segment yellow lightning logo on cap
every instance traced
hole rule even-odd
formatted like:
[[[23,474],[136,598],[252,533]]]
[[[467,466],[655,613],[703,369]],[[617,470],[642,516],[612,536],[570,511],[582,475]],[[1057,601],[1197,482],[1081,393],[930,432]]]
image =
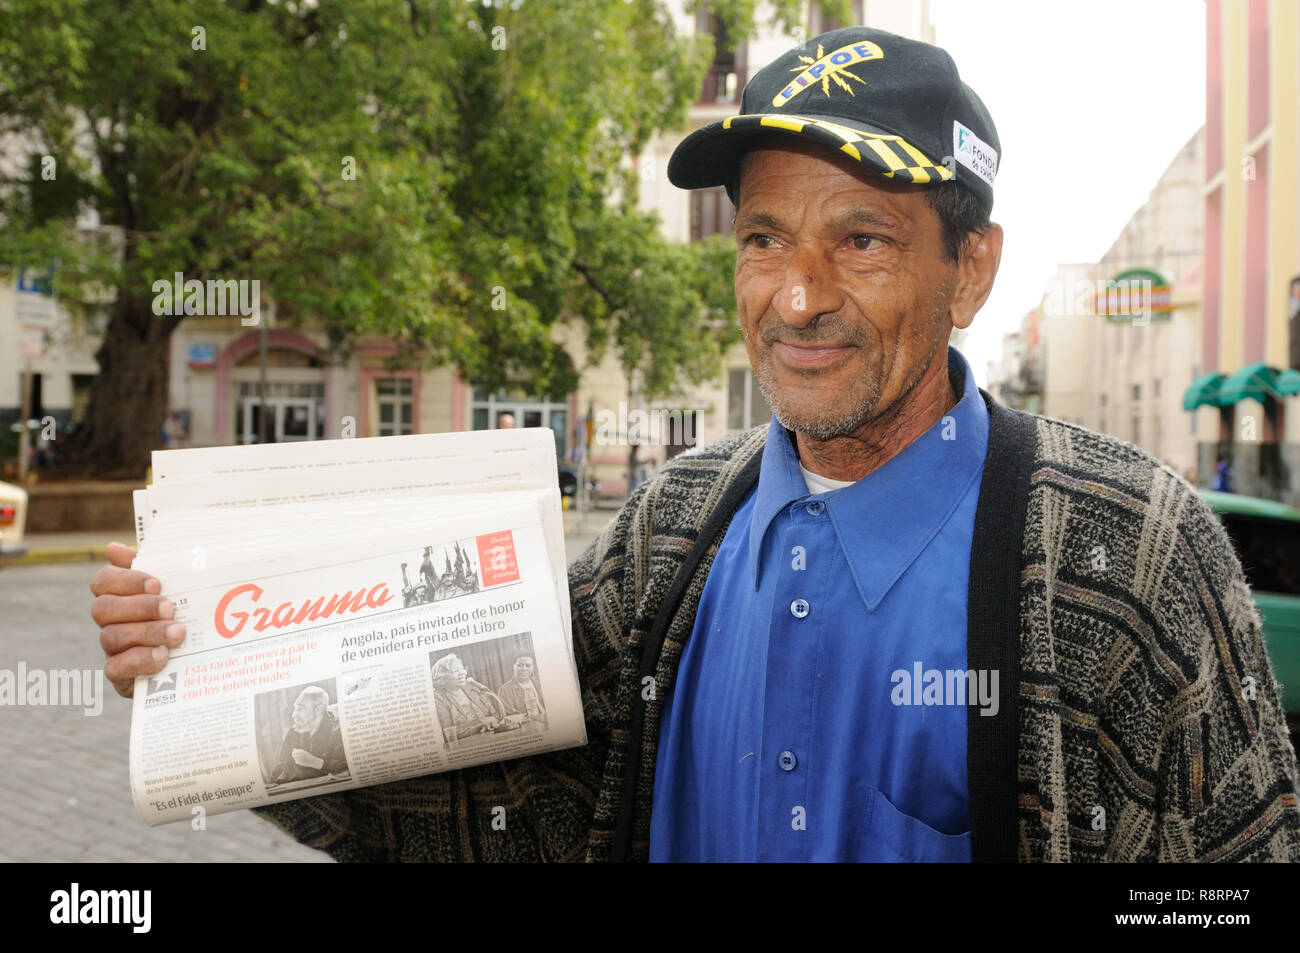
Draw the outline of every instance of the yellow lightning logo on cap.
[[[866,41],[839,48],[826,55],[822,44],[818,45],[816,57],[796,55],[800,62],[807,65],[794,67],[790,71],[800,74],[783,90],[772,99],[772,106],[778,108],[784,105],[801,92],[820,83],[824,95],[830,97],[830,81],[834,81],[836,85],[851,95],[855,95],[846,77],[864,85],[865,80],[848,70],[848,66],[865,61],[883,58],[883,51],[876,44]]]

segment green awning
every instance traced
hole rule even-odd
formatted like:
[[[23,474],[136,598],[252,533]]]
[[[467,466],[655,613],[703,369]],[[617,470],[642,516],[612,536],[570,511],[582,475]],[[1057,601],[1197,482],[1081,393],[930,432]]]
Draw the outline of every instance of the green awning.
[[[1276,382],[1278,395],[1286,396],[1300,395],[1300,370],[1286,369],[1279,374]]]
[[[1256,363],[1244,367],[1227,378],[1219,389],[1219,406],[1228,406],[1245,399],[1252,399],[1262,403],[1269,397],[1278,398],[1277,379],[1280,372],[1262,363]]]
[[[1199,377],[1186,391],[1183,398],[1183,405],[1185,410],[1194,410],[1201,405],[1219,406],[1219,392],[1226,375],[1219,373],[1211,373]]]

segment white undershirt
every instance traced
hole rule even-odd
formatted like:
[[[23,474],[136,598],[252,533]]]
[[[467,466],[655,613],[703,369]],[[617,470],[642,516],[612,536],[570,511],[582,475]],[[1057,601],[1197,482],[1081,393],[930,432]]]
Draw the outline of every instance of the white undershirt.
[[[820,494],[852,485],[856,481],[838,481],[811,472],[800,463],[799,466],[809,491],[814,494]]]

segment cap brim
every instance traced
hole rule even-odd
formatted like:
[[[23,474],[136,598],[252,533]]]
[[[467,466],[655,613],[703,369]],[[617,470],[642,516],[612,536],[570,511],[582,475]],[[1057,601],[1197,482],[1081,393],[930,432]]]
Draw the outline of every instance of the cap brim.
[[[702,189],[728,184],[740,159],[758,137],[773,133],[784,133],[820,143],[847,156],[869,171],[898,181],[931,186],[954,178],[953,170],[932,159],[902,137],[857,121],[829,117],[780,114],[746,114],[711,123],[691,133],[675,149],[668,163],[668,179],[674,185],[683,189]]]

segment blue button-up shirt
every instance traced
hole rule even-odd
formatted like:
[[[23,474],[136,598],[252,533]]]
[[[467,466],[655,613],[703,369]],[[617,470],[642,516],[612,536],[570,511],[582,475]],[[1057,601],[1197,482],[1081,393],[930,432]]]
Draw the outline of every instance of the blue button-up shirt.
[[[735,514],[712,566],[671,696],[665,704],[658,751],[650,839],[652,860],[901,860],[970,861],[970,827],[966,764],[967,706],[996,695],[996,683],[966,677],[966,604],[973,525],[988,436],[988,415],[966,360],[950,347],[949,364],[965,381],[958,405],[896,456],[855,484],[813,496],[801,472],[791,434],[773,418],[756,487]]]

